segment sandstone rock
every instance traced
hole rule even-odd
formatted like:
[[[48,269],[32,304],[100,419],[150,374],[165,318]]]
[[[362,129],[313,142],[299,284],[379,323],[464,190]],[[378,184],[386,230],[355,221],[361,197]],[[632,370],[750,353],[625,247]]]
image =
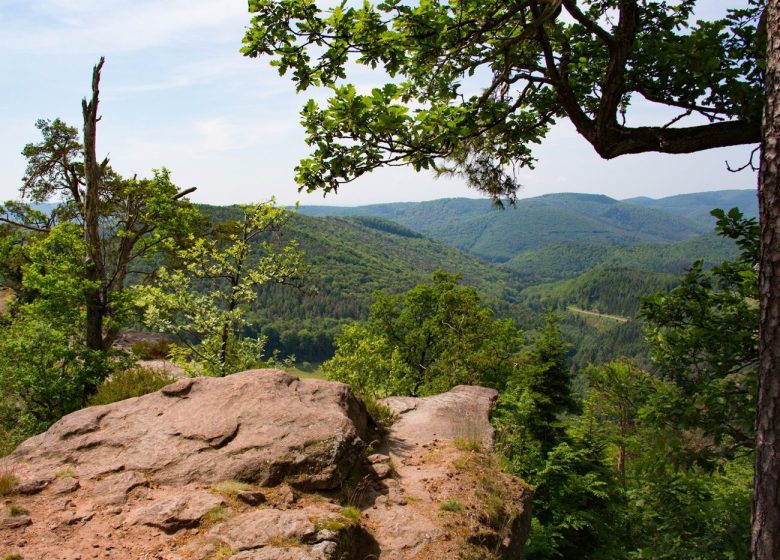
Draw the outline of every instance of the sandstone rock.
[[[389,464],[385,463],[376,463],[371,465],[371,469],[377,477],[377,478],[382,479],[387,477],[392,474],[392,470]]]
[[[53,494],[60,495],[74,492],[80,488],[80,484],[78,480],[72,477],[64,477],[58,479],[50,485],[50,489]]]
[[[449,392],[424,398],[402,397],[392,397],[380,401],[401,417],[392,427],[393,432],[408,434],[417,445],[427,444],[437,439],[456,439],[461,438],[478,441],[487,449],[492,449],[494,432],[489,420],[498,392],[492,389],[474,386],[456,386]]]
[[[206,513],[224,504],[222,499],[208,492],[194,492],[181,496],[156,500],[150,505],[132,510],[125,519],[125,525],[145,525],[158,528],[167,533],[173,533],[183,529],[197,526]]]
[[[295,547],[289,548],[269,547],[256,550],[240,552],[241,553],[231,556],[231,560],[326,560],[325,556],[318,552],[314,552],[306,547]]]
[[[180,485],[196,482],[210,484],[222,480],[239,480],[273,486],[286,479],[297,488],[326,489],[337,487],[363,447],[367,419],[364,407],[346,385],[314,380],[302,381],[279,370],[253,370],[222,378],[182,379],[156,393],[107,405],[88,408],[64,417],[45,433],[30,439],[4,460],[22,469],[24,479],[44,478],[72,463],[78,463],[80,478],[90,478],[121,469],[144,472],[159,484]]]
[[[95,498],[97,502],[106,505],[117,505],[125,502],[129,493],[134,489],[140,487],[149,487],[149,482],[145,476],[140,473],[133,471],[129,471],[111,475],[97,482],[90,492]]]
[[[26,481],[17,485],[14,489],[15,493],[23,495],[31,495],[39,493],[49,485],[51,481],[50,477],[41,479]]]
[[[321,510],[309,508],[279,511],[271,509],[260,509],[237,516],[218,526],[210,532],[210,536],[217,539],[238,550],[248,550],[266,546],[270,542],[281,539],[295,542],[299,544],[311,543],[318,530],[313,521],[317,519],[325,520],[337,517],[331,513],[326,517]]]
[[[15,529],[25,527],[31,525],[32,523],[30,516],[25,515],[21,516],[15,516],[7,517],[3,518],[1,523],[3,527],[11,529]]]
[[[156,393],[71,414],[0,461],[0,469],[11,470],[24,482],[17,487],[14,502],[32,512],[32,516],[0,519],[1,554],[21,554],[24,558],[83,559],[210,560],[233,548],[232,560],[355,560],[380,557],[384,560],[456,559],[472,534],[482,529],[462,524],[453,529],[454,517],[441,515],[440,503],[455,496],[464,502],[463,520],[478,523],[474,481],[453,468],[453,458],[461,452],[452,439],[464,437],[477,440],[487,449],[493,438],[488,419],[495,393],[482,388],[460,387],[446,394],[424,399],[391,399],[387,402],[400,416],[387,438],[357,471],[361,476],[358,487],[331,494],[311,494],[306,491],[337,489],[363,453],[367,424],[365,408],[344,384],[298,379],[277,370],[245,372],[224,378],[181,379]],[[504,559],[519,557],[528,517],[514,516],[505,531],[484,531]],[[232,482],[253,483],[253,489],[235,492],[226,504],[213,488],[225,481],[230,489]],[[524,489],[499,472],[497,486],[511,490],[521,503]],[[362,510],[359,523],[337,503],[346,496]],[[209,518],[208,529],[202,526],[204,515],[220,506]]]

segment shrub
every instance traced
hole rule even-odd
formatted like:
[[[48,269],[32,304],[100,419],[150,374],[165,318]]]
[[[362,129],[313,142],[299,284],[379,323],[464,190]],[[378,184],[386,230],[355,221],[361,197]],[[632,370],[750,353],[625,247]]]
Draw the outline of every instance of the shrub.
[[[160,339],[153,341],[140,340],[132,344],[131,351],[140,359],[144,360],[163,359],[167,357],[171,349],[171,344],[168,340]]]
[[[103,405],[134,397],[140,396],[157,391],[163,387],[175,381],[174,377],[167,373],[158,370],[135,366],[126,370],[118,372],[101,384],[96,394],[89,399],[89,405]]]
[[[373,420],[379,432],[383,434],[387,432],[392,425],[399,419],[399,416],[386,406],[381,404],[371,397],[361,396],[369,415]]]

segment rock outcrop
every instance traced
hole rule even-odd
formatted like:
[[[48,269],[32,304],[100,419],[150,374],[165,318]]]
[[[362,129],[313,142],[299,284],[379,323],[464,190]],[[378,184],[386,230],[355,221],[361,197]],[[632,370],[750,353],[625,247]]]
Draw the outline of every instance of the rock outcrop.
[[[65,417],[46,432],[27,441],[0,462],[0,473],[11,473],[18,481],[0,516],[0,557],[13,554],[24,559],[71,560],[92,558],[182,560],[186,559],[283,560],[457,558],[463,549],[489,551],[505,558],[518,558],[527,527],[522,484],[495,469],[487,452],[493,439],[488,419],[495,393],[478,387],[459,387],[448,393],[425,399],[390,399],[386,403],[400,415],[387,438],[376,438],[363,405],[345,384],[300,379],[277,370],[254,370],[222,378],[182,379],[155,393],[109,405],[88,408]],[[490,485],[479,474],[490,473]]]

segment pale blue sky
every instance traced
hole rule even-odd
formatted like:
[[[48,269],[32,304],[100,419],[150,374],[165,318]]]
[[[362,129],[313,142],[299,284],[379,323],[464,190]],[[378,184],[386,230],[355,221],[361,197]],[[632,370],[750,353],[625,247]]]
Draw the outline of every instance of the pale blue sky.
[[[61,117],[74,126],[80,126],[80,100],[88,93],[91,68],[102,54],[107,58],[101,85],[101,121],[98,134],[99,155],[108,153],[115,168],[123,174],[149,175],[152,168],[164,165],[172,170],[174,180],[182,187],[198,186],[192,200],[214,204],[261,201],[275,195],[280,203],[347,205],[479,195],[457,179],[436,180],[429,174],[397,169],[378,172],[343,187],[337,195],[299,195],[293,180],[293,166],[307,152],[298,114],[308,95],[296,95],[289,79],[279,77],[266,61],[246,59],[239,52],[244,29],[250,19],[243,0],[0,0],[0,170],[0,199],[15,198],[25,164],[20,152],[25,143],[38,140],[35,119]],[[556,128],[536,153],[540,160],[536,170],[522,172],[523,197],[563,191],[601,193],[617,198],[652,196],[733,188],[754,188],[756,179],[750,171],[734,175],[725,170],[725,160],[742,165],[750,152],[750,146],[682,156],[638,155],[605,162],[567,124]],[[741,2],[704,0],[705,11],[718,11]],[[356,80],[366,88],[382,78],[363,73]]]

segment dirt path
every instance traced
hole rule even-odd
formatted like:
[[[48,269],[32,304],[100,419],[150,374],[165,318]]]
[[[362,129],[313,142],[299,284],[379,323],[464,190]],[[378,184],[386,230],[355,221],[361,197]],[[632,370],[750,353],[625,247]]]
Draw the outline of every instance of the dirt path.
[[[623,323],[627,322],[631,319],[626,317],[601,313],[585,310],[575,306],[568,306],[568,310],[574,313],[587,315],[595,317],[608,319]]]

